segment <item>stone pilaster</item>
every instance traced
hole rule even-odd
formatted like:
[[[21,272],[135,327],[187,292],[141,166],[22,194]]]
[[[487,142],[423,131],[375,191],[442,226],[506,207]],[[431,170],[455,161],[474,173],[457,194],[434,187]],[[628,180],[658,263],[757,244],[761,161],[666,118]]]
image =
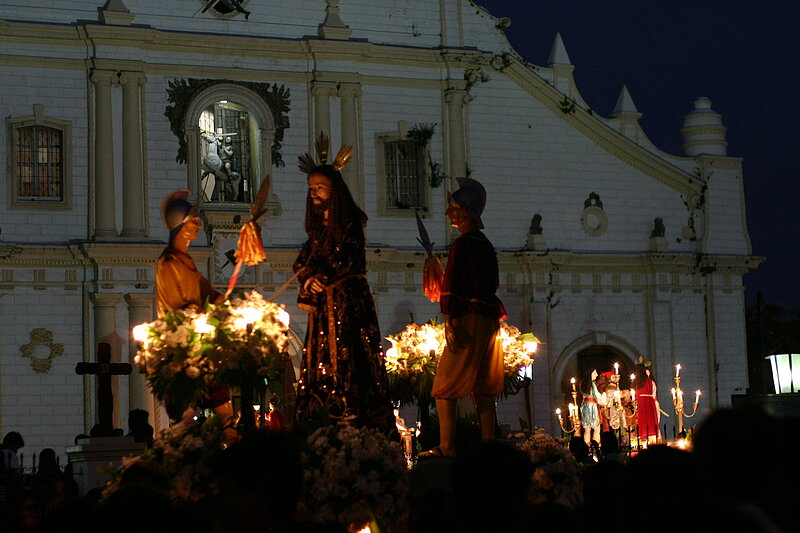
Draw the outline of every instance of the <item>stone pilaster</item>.
[[[359,100],[363,91],[359,83],[341,83],[338,91],[341,101],[341,135],[342,145],[349,145],[353,147],[351,161],[342,171],[343,177],[355,201],[363,207],[363,183],[361,177],[360,147],[361,145],[359,136],[360,126]]]
[[[94,342],[91,361],[95,362],[98,343],[108,343],[111,347],[111,362],[120,362],[120,339],[116,329],[116,306],[120,299],[120,295],[116,294],[92,293],[90,297],[94,308]],[[113,421],[113,427],[120,427],[119,390],[118,376],[112,376],[112,389],[115,401]]]
[[[145,374],[134,364],[134,357],[137,351],[136,343],[131,336],[129,340],[129,362],[133,367],[129,382],[129,409],[144,409],[151,415],[149,421],[152,426],[156,415],[154,398],[147,385]],[[155,297],[151,294],[125,294],[125,300],[128,306],[128,335],[136,325],[152,321],[154,316],[153,304]]]
[[[449,160],[449,173],[453,178],[460,177],[466,177],[466,172],[465,119],[464,115],[465,111],[465,106],[468,100],[468,93],[463,89],[452,88],[445,91],[445,101],[447,105],[448,133],[447,141]]]
[[[98,240],[114,240],[118,235],[116,227],[113,146],[112,86],[116,81],[117,77],[115,72],[95,70],[91,78],[95,88],[95,144],[94,148],[95,170],[94,182],[95,190],[95,220],[94,237]]]
[[[140,101],[141,103],[141,88],[145,82],[145,78],[142,73],[132,72],[124,72],[120,78],[120,83],[123,89],[122,129],[123,143],[123,167],[122,171],[123,187],[123,220],[121,236],[131,238],[146,238],[145,224],[144,187],[142,157],[142,130]]]
[[[330,118],[330,97],[336,95],[336,87],[335,83],[314,81],[311,86],[311,91],[314,101],[314,140],[318,139],[321,132],[330,138],[331,133]]]

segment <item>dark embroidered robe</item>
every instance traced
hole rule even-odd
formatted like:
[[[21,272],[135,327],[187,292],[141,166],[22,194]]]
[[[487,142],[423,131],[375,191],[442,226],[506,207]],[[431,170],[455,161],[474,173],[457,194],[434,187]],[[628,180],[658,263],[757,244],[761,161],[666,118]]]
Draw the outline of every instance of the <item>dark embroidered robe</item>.
[[[311,308],[297,393],[297,416],[300,420],[313,418],[322,402],[331,402],[331,413],[334,417],[353,416],[357,425],[371,427],[389,432],[395,427],[391,402],[388,393],[388,381],[378,322],[373,300],[366,277],[365,241],[362,227],[351,225],[344,233],[340,242],[335,242],[323,226],[310,237],[303,247],[293,266],[302,287],[309,278],[316,275],[323,276],[326,289],[320,293],[310,295],[301,293],[301,300]]]

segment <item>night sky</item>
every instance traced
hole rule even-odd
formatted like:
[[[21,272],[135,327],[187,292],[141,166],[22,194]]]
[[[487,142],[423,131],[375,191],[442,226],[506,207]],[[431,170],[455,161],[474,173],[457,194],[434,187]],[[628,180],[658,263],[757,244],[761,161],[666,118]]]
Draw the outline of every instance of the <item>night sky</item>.
[[[695,98],[708,96],[727,129],[728,155],[742,158],[748,226],[754,255],[766,257],[765,263],[745,277],[747,303],[754,303],[757,292],[762,292],[767,303],[800,310],[800,144],[800,1],[760,2],[727,1],[690,2],[563,0],[556,2],[525,0],[476,0],[497,17],[509,17],[513,22],[507,33],[516,51],[536,65],[546,65],[556,31],[560,32],[574,67],[574,76],[581,95],[594,110],[604,116],[610,115],[623,84],[627,85],[636,107],[643,115],[639,123],[655,145],[668,153],[682,155],[680,131],[684,115],[692,110]]]

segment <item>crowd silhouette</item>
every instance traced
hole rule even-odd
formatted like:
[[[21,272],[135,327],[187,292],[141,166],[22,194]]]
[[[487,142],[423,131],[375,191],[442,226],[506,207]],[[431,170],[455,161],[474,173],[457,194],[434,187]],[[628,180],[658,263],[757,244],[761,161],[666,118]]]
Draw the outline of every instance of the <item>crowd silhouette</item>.
[[[696,432],[690,451],[654,444],[626,459],[612,435],[603,435],[599,455],[594,459],[580,437],[568,443],[581,469],[582,504],[570,506],[554,500],[530,504],[529,491],[534,466],[529,456],[504,440],[486,441],[459,450],[455,459],[436,457],[420,460],[409,472],[408,512],[403,522],[389,525],[394,533],[419,533],[450,531],[457,533],[520,531],[533,532],[595,527],[612,519],[616,530],[790,532],[800,530],[800,462],[793,458],[794,446],[800,439],[798,418],[772,416],[759,409],[750,407],[735,410],[721,409],[708,416]],[[183,531],[232,533],[245,531],[298,532],[344,532],[342,525],[305,524],[297,512],[303,479],[300,442],[294,433],[258,429],[221,452],[211,462],[217,493],[210,504],[176,506],[167,495],[166,480],[147,468],[127,468],[118,490],[104,499],[95,491],[80,497],[70,476],[62,472],[53,449],[42,450],[35,473],[22,485],[14,482],[26,474],[3,466],[3,532]]]

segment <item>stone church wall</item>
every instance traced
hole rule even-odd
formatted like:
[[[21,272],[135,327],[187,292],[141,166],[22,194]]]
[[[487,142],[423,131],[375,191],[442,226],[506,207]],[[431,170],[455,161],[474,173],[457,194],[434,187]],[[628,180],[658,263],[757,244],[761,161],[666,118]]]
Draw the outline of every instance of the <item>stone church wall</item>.
[[[563,404],[562,385],[581,346],[609,345],[633,360],[640,355],[653,362],[663,409],[670,411],[669,390],[676,362],[684,365],[685,389],[702,388],[705,401],[716,391],[721,406],[746,386],[742,275],[750,248],[745,226],[740,162],[733,158],[690,158],[664,154],[648,144],[619,143],[621,135],[605,124],[600,135],[616,141],[602,146],[575,117],[567,115],[530,87],[554,77],[547,67],[527,74],[523,84],[516,73],[487,65],[489,53],[464,60],[423,54],[424,48],[438,48],[442,12],[446,44],[500,54],[510,49],[495,19],[468,1],[444,2],[384,0],[342,2],[340,16],[352,28],[352,38],[400,45],[391,60],[373,54],[377,46],[310,39],[303,43],[266,39],[248,42],[241,50],[217,50],[206,44],[203,34],[263,35],[294,40],[315,35],[324,17],[324,2],[252,2],[250,23],[195,16],[201,2],[130,1],[136,24],[151,25],[154,35],[175,38],[175,32],[158,33],[165,28],[181,30],[194,50],[159,49],[158,39],[135,46],[108,45],[104,37],[92,51],[104,69],[145,71],[143,95],[147,244],[87,244],[83,252],[62,242],[90,239],[94,207],[90,192],[90,94],[86,42],[36,44],[5,41],[0,69],[4,97],[0,104],[3,117],[32,115],[34,103],[43,105],[45,115],[72,122],[72,208],[52,211],[0,209],[0,243],[54,244],[62,260],[82,262],[74,276],[49,265],[47,254],[16,263],[13,255],[0,261],[0,310],[5,321],[0,346],[0,428],[21,430],[31,449],[65,446],[94,422],[93,413],[81,414],[81,405],[94,405],[91,381],[74,375],[74,365],[96,346],[94,308],[87,293],[110,293],[121,297],[113,309],[120,361],[128,358],[129,311],[123,296],[152,294],[153,264],[167,235],[159,216],[160,199],[173,190],[194,187],[185,164],[175,161],[179,143],[165,114],[169,81],[190,78],[273,83],[291,90],[289,120],[281,150],[285,166],[272,168],[272,190],[281,209],[264,223],[263,236],[270,265],[259,266],[254,284],[268,294],[286,280],[295,251],[305,239],[303,227],[307,183],[296,167],[296,156],[310,149],[314,126],[313,83],[359,83],[358,116],[364,209],[370,218],[367,230],[369,273],[383,336],[398,333],[413,315],[419,323],[438,315],[438,308],[421,295],[421,261],[413,215],[381,212],[376,137],[421,123],[436,124],[429,155],[453,178],[446,90],[464,88],[470,98],[464,114],[466,168],[490,191],[484,221],[501,263],[500,296],[509,311],[509,323],[542,338],[531,391],[535,424],[552,428],[554,407]],[[0,6],[0,18],[52,22],[96,20],[99,0],[78,0],[58,9],[43,9],[40,2],[20,0],[13,14]],[[688,180],[696,170],[713,171],[699,203],[707,212],[696,217],[697,236],[686,237],[690,199],[658,171],[641,164],[642,157],[656,160]],[[18,351],[35,328],[47,328],[65,349],[48,374],[36,374]],[[439,251],[454,238],[445,218],[446,186],[430,189],[425,224]],[[122,229],[122,89],[113,87],[116,230]],[[590,193],[598,193],[608,226],[592,234],[581,222]],[[500,401],[499,420],[515,428],[525,412],[522,394]],[[330,128],[334,150],[340,143],[342,120],[339,95],[330,97]],[[295,307],[296,290],[292,287],[278,300],[288,306],[296,333],[304,336],[305,316]],[[544,249],[525,250],[532,215],[540,213]],[[214,252],[202,232],[192,252],[201,270],[207,270]],[[121,378],[118,391],[118,426],[127,427],[128,378]],[[650,236],[656,216],[664,219],[664,242],[656,250]],[[254,45],[287,51],[267,58]],[[0,160],[7,161],[5,127],[0,138]],[[718,254],[709,267],[699,253]],[[17,64],[25,56],[35,58],[35,66]],[[0,204],[7,205],[6,188],[0,186]],[[120,28],[121,36],[139,29]]]

